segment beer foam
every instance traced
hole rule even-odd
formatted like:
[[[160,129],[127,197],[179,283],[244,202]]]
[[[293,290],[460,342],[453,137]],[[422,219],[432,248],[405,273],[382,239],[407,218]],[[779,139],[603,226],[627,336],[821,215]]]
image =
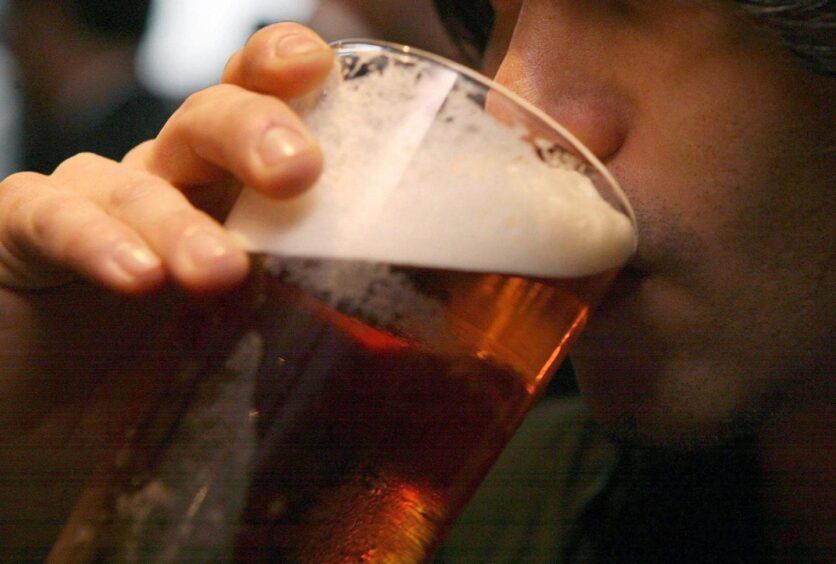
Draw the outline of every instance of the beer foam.
[[[629,218],[602,199],[576,158],[543,140],[525,141],[528,131],[506,124],[484,111],[484,96],[454,71],[405,55],[361,52],[341,59],[342,71],[333,75],[322,96],[296,105],[312,132],[321,140],[326,164],[322,177],[311,190],[291,200],[275,201],[246,188],[227,221],[228,228],[239,236],[248,250],[295,257],[348,259],[383,263],[547,277],[573,277],[595,274],[622,265],[635,249],[635,234]]]

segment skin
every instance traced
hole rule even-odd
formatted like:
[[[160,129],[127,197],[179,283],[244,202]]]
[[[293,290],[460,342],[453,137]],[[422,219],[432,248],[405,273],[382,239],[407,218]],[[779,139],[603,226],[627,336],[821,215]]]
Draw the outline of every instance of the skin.
[[[640,251],[622,275],[573,353],[583,392],[595,414],[624,439],[689,449],[758,429],[765,419],[764,446],[777,470],[786,469],[788,458],[773,448],[777,440],[833,449],[830,433],[812,433],[817,441],[805,443],[792,435],[792,420],[832,423],[833,394],[828,380],[835,367],[831,347],[834,276],[832,252],[834,84],[802,68],[774,37],[739,18],[725,2],[577,2],[497,0],[497,26],[485,62],[485,70],[563,122],[611,168],[635,206],[641,233]],[[288,197],[308,187],[322,169],[322,154],[282,100],[312,90],[331,67],[331,54],[323,43],[299,25],[282,24],[261,30],[230,61],[221,84],[190,97],[157,138],[137,148],[119,164],[85,154],[69,160],[50,176],[15,175],[0,183],[0,301],[0,349],[6,369],[0,382],[0,432],[7,448],[47,444],[14,468],[55,457],[55,436],[105,372],[70,370],[82,355],[59,354],[67,347],[110,361],[114,343],[134,343],[182,294],[203,295],[225,291],[244,279],[248,259],[219,224],[241,181],[276,197]],[[80,472],[92,464],[81,447],[68,459]],[[63,286],[70,272],[88,282]],[[777,499],[775,512],[798,513]],[[300,143],[277,142],[282,130]],[[55,385],[70,397],[55,401]],[[104,438],[90,434],[87,448]]]

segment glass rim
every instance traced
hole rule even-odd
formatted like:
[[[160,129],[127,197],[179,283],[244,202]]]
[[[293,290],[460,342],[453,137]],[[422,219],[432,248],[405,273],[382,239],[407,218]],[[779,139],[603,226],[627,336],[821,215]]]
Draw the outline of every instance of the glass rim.
[[[371,47],[417,57],[448,68],[487,88],[498,92],[557,132],[577,150],[602,176],[606,180],[630,221],[634,234],[634,253],[638,245],[638,228],[636,216],[630,201],[613,175],[594,153],[569,130],[545,112],[507,87],[473,69],[442,56],[425,50],[396,42],[360,37],[351,37],[330,42],[329,45],[336,51],[352,45]]]

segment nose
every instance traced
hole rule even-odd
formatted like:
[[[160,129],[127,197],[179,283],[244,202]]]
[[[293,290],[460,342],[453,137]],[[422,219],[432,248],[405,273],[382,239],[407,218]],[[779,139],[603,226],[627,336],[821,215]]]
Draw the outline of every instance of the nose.
[[[605,52],[593,53],[594,46],[565,45],[567,40],[553,37],[560,31],[525,21],[522,14],[494,78],[544,111],[575,135],[585,146],[603,162],[612,160],[626,142],[629,129],[630,106],[626,96],[611,76],[602,67],[607,61]]]

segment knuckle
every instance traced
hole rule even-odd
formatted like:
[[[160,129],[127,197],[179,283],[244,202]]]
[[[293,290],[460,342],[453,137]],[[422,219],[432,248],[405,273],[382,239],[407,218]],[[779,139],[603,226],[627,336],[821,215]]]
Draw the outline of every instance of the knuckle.
[[[131,176],[126,178],[110,191],[107,201],[106,209],[117,214],[138,206],[156,206],[170,198],[171,194],[166,190],[162,189],[157,182],[143,176]],[[174,192],[173,187],[170,192]]]
[[[91,202],[68,190],[51,190],[44,183],[45,176],[35,173],[18,173],[4,180],[0,188],[0,244],[14,255],[30,261],[32,257],[60,257],[79,250],[82,244],[87,247],[101,240],[110,220],[104,213],[96,213]],[[68,166],[83,166],[83,158]]]
[[[107,208],[116,211],[123,210],[144,201],[148,201],[153,199],[155,190],[147,183],[134,179],[130,179],[120,184],[111,191],[109,195]]]
[[[55,170],[52,175],[59,178],[65,175],[74,175],[87,173],[94,169],[113,162],[106,158],[89,152],[82,152],[71,157],[62,162]]]
[[[234,85],[225,83],[212,86],[192,93],[186,97],[164,126],[158,138],[181,137],[185,131],[197,124],[204,123],[224,112],[224,108],[240,89]]]
[[[203,107],[204,107],[210,95],[210,89],[206,88],[189,94],[175,111],[162,129],[161,136],[169,135],[172,130],[176,131],[182,126],[183,122],[188,120]]]
[[[45,176],[32,172],[19,172],[8,176],[0,182],[0,202],[5,203],[15,200],[27,194],[31,194],[34,185],[41,182]]]
[[[199,107],[205,96],[203,90],[192,93],[185,97],[167,122],[163,127],[159,137],[164,137],[172,131],[170,130],[177,128],[178,124],[187,116],[194,112],[195,107]]]
[[[0,185],[0,238],[4,247],[15,249],[25,249],[30,247],[39,236],[39,232],[47,230],[53,221],[52,217],[57,213],[46,204],[51,200],[55,201],[55,196],[38,188],[44,179],[43,175],[30,172],[20,172],[7,177]],[[46,214],[45,219],[40,216]]]
[[[177,232],[188,229],[196,225],[202,224],[205,220],[204,215],[192,207],[184,207],[170,212],[161,217],[160,222],[160,228],[165,231],[170,232]]]
[[[114,231],[113,226],[113,220],[104,215],[98,215],[85,219],[76,229],[58,234],[53,240],[54,245],[65,253],[85,254],[98,247],[104,247],[112,240]]]
[[[43,179],[42,175],[29,172],[21,172],[9,176],[0,183],[0,239],[4,246],[18,246],[16,242],[25,241],[34,201],[43,197],[42,192],[38,190],[38,185]]]
[[[177,241],[182,240],[185,236],[194,231],[204,229],[211,225],[211,221],[201,213],[192,208],[180,208],[182,209],[173,210],[158,217],[155,223],[155,231],[159,240],[164,241],[173,248],[177,245]]]
[[[46,199],[45,191],[38,189],[44,178],[44,176],[36,173],[22,172],[11,175],[0,184],[0,221],[5,229],[15,229],[26,223],[31,215],[33,210],[40,201]]]
[[[236,87],[226,84],[217,84],[194,92],[188,95],[183,102],[175,115],[179,114],[188,113],[214,105],[219,95],[225,94],[233,90]]]
[[[40,195],[18,198],[11,205],[5,218],[2,233],[3,244],[8,248],[17,250],[16,254],[20,256],[39,256],[44,253],[67,248],[66,240],[77,231],[86,232],[86,229],[68,229],[67,220],[75,218],[77,210],[77,199],[70,193],[57,193],[59,194]]]
[[[189,94],[186,98],[185,98],[175,114],[176,115],[188,112],[193,110],[195,106],[199,107],[204,99],[206,98],[208,89],[202,89]]]
[[[20,207],[20,217],[24,222],[23,227],[25,232],[29,232],[34,239],[48,243],[58,240],[64,233],[64,218],[72,215],[77,207],[77,199],[70,194],[56,194],[48,197],[34,199]]]
[[[138,144],[126,153],[121,162],[125,165],[138,169],[142,169],[142,165],[145,163],[147,157],[153,150],[156,139],[151,139]]]
[[[233,83],[239,78],[239,71],[240,71],[243,54],[243,49],[239,49],[230,56],[224,67],[222,74],[222,81]]]

